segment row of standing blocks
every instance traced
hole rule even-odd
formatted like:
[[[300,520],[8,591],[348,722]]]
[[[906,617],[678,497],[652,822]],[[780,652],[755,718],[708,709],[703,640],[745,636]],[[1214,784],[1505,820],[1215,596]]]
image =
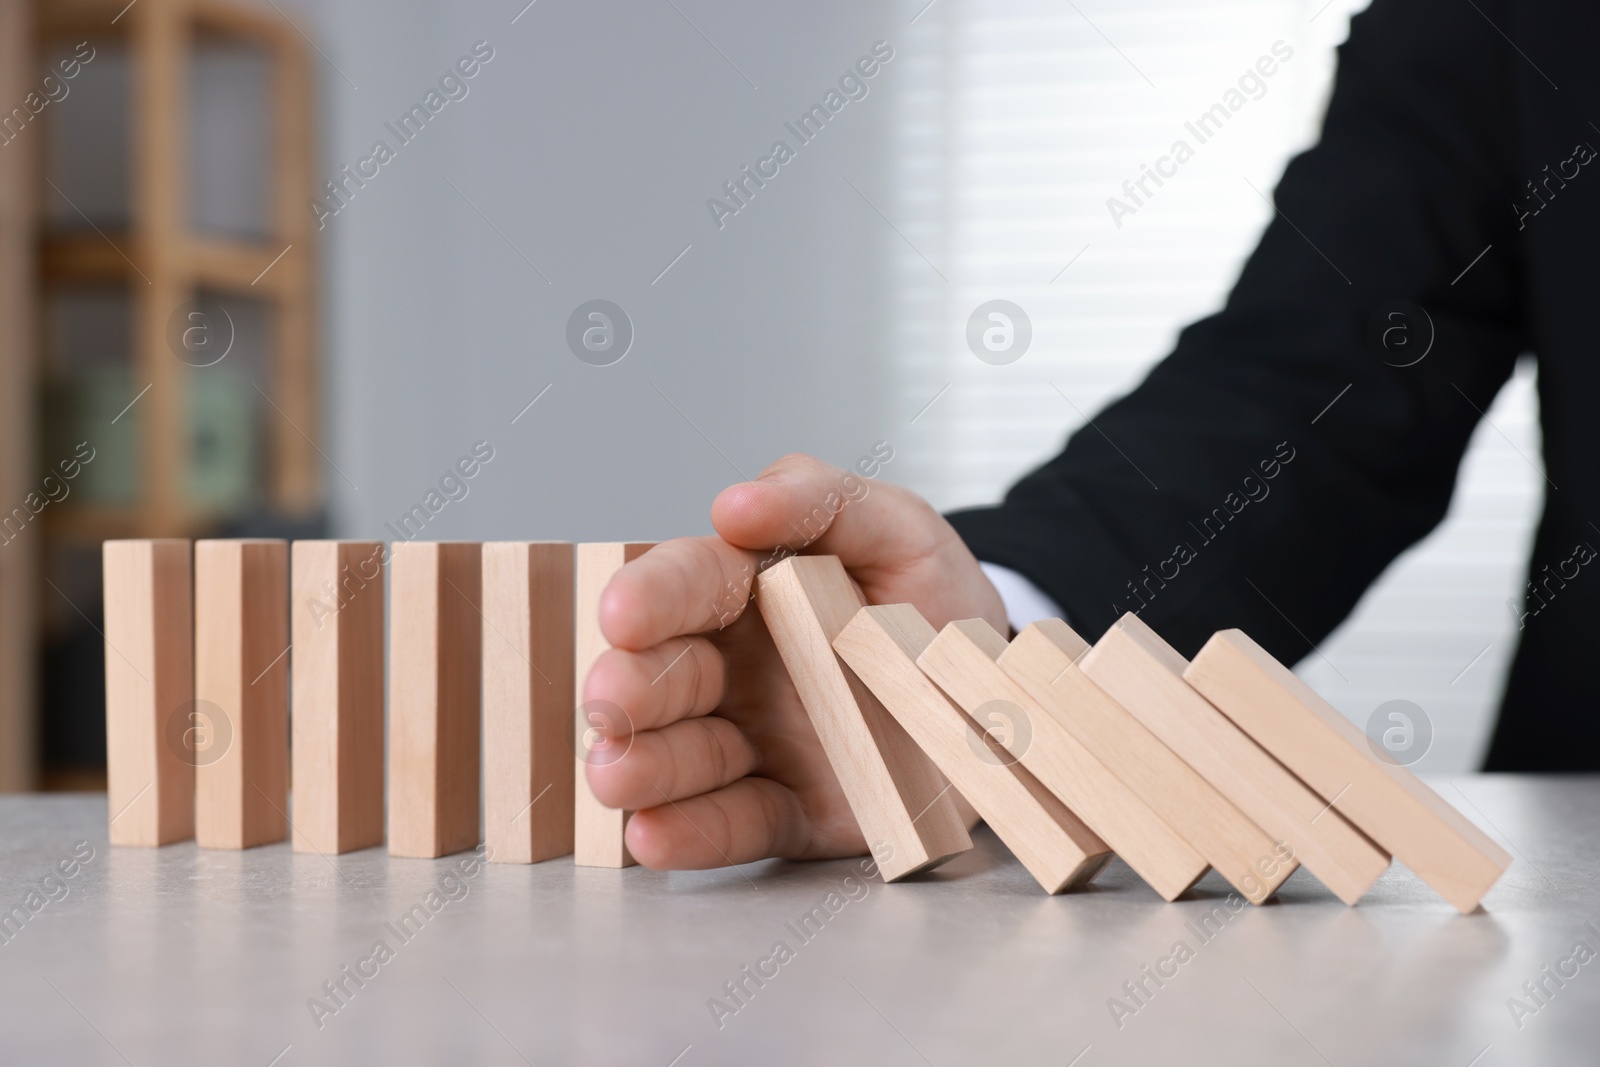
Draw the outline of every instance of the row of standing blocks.
[[[109,815],[112,844],[153,846],[193,838],[203,847],[239,849],[289,839],[296,850],[335,854],[383,844],[393,856],[437,857],[485,843],[494,860],[527,863],[570,854],[590,866],[625,866],[624,813],[604,808],[589,793],[581,772],[579,684],[605,647],[598,620],[599,595],[614,571],[649,548],[645,543],[495,542],[396,542],[167,539],[106,541],[103,550]],[[388,573],[387,819],[385,805],[385,577]]]
[[[438,857],[486,842],[491,860],[529,863],[571,854],[580,865],[626,867],[625,813],[602,807],[586,787],[580,737],[610,717],[577,704],[584,677],[605,648],[598,608],[607,581],[650,543],[251,541],[107,541],[104,547],[109,795],[113,844],[153,845],[194,837],[202,847],[243,848],[290,838],[296,849],[332,854],[386,843],[393,856]],[[1246,899],[1261,904],[1302,863],[1345,903],[1354,904],[1397,857],[1462,912],[1473,911],[1511,857],[1407,769],[1378,756],[1357,728],[1239,630],[1219,632],[1189,663],[1133,614],[1124,617],[1091,648],[1060,619],[1033,624],[1009,642],[982,620],[955,620],[937,632],[910,604],[867,606],[835,556],[795,556],[763,571],[753,590],[761,614],[885,880],[899,880],[972,847],[951,791],[965,798],[1048,893],[1091,881],[1114,852],[1168,901],[1214,868]],[[387,829],[385,833],[384,572],[388,577]]]

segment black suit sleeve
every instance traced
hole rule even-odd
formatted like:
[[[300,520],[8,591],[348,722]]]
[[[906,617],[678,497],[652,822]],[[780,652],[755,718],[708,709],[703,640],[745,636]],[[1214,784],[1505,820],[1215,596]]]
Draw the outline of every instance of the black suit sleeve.
[[[1059,456],[1014,485],[999,506],[955,513],[950,519],[978,557],[1019,571],[1057,600],[1075,627],[1092,640],[1124,611],[1134,610],[1188,656],[1216,629],[1241,626],[1277,656],[1293,663],[1341,621],[1388,563],[1442,520],[1471,431],[1523,351],[1514,212],[1514,125],[1506,44],[1470,4],[1379,0],[1351,23],[1319,145],[1291,161],[1275,193],[1277,212],[1221,311],[1184,329],[1175,350],[1137,388],[1076,433]],[[1368,341],[1369,325],[1384,306],[1399,300],[1424,308],[1434,335],[1425,359],[1406,366],[1427,344],[1428,319],[1412,316],[1408,350],[1393,333],[1387,363]],[[1484,1],[1484,11],[1498,19],[1501,6]]]

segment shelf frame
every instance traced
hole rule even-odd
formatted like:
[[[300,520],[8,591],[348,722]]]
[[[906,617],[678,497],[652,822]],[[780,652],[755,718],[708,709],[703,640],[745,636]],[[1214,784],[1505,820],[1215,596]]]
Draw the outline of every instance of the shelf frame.
[[[4,508],[22,499],[35,481],[38,383],[45,294],[69,286],[118,286],[131,300],[131,362],[140,402],[139,496],[126,506],[73,505],[49,507],[23,535],[0,548],[0,792],[32,788],[37,781],[37,676],[44,598],[54,595],[43,582],[41,563],[58,547],[95,545],[109,537],[193,537],[211,535],[228,517],[188,499],[189,389],[193,370],[168,347],[168,321],[181,305],[204,292],[262,300],[272,310],[268,340],[270,380],[258,384],[270,401],[260,404],[267,450],[263,508],[274,517],[292,521],[314,517],[323,505],[324,483],[317,359],[316,231],[307,201],[313,190],[315,161],[314,75],[309,38],[274,5],[222,0],[0,0],[0,87],[5,99],[22,99],[37,78],[39,59],[64,42],[121,45],[130,59],[130,221],[124,226],[77,230],[45,229],[39,207],[46,189],[37,136],[0,151],[0,490]],[[215,38],[245,42],[264,50],[270,62],[268,233],[258,239],[195,231],[188,216],[190,58],[198,41]]]

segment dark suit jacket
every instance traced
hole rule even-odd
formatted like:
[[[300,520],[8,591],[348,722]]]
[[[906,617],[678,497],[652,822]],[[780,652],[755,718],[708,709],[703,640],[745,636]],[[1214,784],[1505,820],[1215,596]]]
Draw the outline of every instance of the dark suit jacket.
[[[1501,770],[1595,770],[1600,765],[1600,563],[1590,562],[1600,541],[1600,350],[1600,124],[1600,5],[1537,0],[1379,0],[1351,23],[1319,145],[1291,161],[1274,196],[1278,210],[1221,312],[1185,328],[1174,351],[1138,387],[1073,436],[1060,455],[1013,486],[1000,506],[956,513],[951,520],[979,558],[1013,568],[1054,597],[1086,638],[1093,639],[1125,610],[1134,610],[1188,656],[1217,628],[1241,627],[1286,663],[1301,659],[1346,616],[1381,570],[1443,519],[1468,438],[1523,352],[1536,356],[1548,484],[1530,568],[1534,584],[1486,767]]]

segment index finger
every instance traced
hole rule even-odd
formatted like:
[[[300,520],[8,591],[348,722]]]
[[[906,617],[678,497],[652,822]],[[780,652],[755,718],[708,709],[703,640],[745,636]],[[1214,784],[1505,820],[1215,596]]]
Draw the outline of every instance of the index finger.
[[[662,542],[619,569],[602,592],[599,615],[602,634],[613,647],[641,652],[671,638],[721,629],[739,617],[747,605],[761,558],[756,552],[735,548],[717,536],[683,538]]]

